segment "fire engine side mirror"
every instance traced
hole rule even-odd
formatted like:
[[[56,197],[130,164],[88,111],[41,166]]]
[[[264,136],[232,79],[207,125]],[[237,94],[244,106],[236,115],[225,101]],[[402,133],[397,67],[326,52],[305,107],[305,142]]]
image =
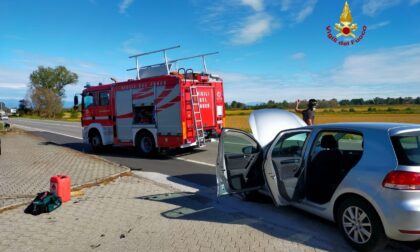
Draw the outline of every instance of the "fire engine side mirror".
[[[76,94],[74,97],[74,104],[73,109],[76,110],[78,109],[78,103],[79,105],[78,97]]]

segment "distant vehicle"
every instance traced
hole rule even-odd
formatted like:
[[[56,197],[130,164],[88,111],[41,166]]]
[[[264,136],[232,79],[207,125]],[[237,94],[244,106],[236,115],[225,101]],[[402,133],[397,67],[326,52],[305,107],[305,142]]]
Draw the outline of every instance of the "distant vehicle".
[[[146,156],[154,153],[157,149],[168,148],[205,147],[205,138],[210,135],[219,135],[224,125],[225,117],[223,82],[218,76],[207,73],[204,57],[215,53],[206,54],[168,61],[166,57],[166,51],[178,47],[173,47],[132,56],[129,58],[135,58],[137,63],[135,68],[128,70],[136,70],[137,74],[136,80],[131,80],[104,85],[92,86],[86,86],[82,93],[82,116],[81,121],[83,129],[83,138],[85,143],[89,143],[94,150],[100,150],[105,145],[134,146],[140,154]],[[203,58],[203,72],[198,73],[190,69],[170,69],[179,61],[192,58]],[[164,63],[150,66],[140,67],[136,58],[156,52],[164,52]],[[78,97],[75,95],[75,109],[78,105]]]
[[[1,118],[0,123],[2,123],[4,127],[5,128],[9,128],[10,126],[10,122],[8,116],[5,114],[1,115],[0,118]]]
[[[403,241],[413,241],[420,240],[420,125],[410,124],[364,123],[334,124],[307,126],[295,115],[286,111],[276,110],[261,110],[252,112],[249,120],[253,135],[236,129],[223,129],[219,143],[216,172],[219,196],[232,193],[250,193],[257,190],[264,190],[271,196],[276,206],[291,205],[337,223],[346,240],[356,249],[368,251],[385,246],[387,238]]]
[[[10,111],[10,115],[12,116],[16,116],[17,114],[17,109],[13,108],[11,108]]]

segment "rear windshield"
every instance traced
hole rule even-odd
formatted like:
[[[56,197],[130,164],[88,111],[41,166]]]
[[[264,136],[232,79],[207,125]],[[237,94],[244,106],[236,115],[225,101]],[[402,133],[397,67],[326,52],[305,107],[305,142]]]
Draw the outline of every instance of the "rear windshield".
[[[420,166],[420,132],[416,132],[418,133],[408,135],[404,135],[394,136],[391,138],[397,157],[399,165],[416,166]]]

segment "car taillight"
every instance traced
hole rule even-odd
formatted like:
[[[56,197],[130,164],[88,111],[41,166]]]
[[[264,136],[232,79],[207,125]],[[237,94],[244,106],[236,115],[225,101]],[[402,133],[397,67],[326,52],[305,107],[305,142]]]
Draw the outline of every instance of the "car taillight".
[[[382,185],[387,188],[399,190],[420,190],[420,173],[415,172],[401,171],[393,171],[389,173],[388,173],[384,180],[383,181]]]

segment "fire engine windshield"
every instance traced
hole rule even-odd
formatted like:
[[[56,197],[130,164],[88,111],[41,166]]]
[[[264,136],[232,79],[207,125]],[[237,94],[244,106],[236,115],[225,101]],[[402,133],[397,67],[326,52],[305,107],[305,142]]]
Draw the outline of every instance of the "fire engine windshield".
[[[82,104],[84,108],[87,108],[93,105],[94,103],[94,99],[92,94],[84,94],[83,97],[83,104]]]

